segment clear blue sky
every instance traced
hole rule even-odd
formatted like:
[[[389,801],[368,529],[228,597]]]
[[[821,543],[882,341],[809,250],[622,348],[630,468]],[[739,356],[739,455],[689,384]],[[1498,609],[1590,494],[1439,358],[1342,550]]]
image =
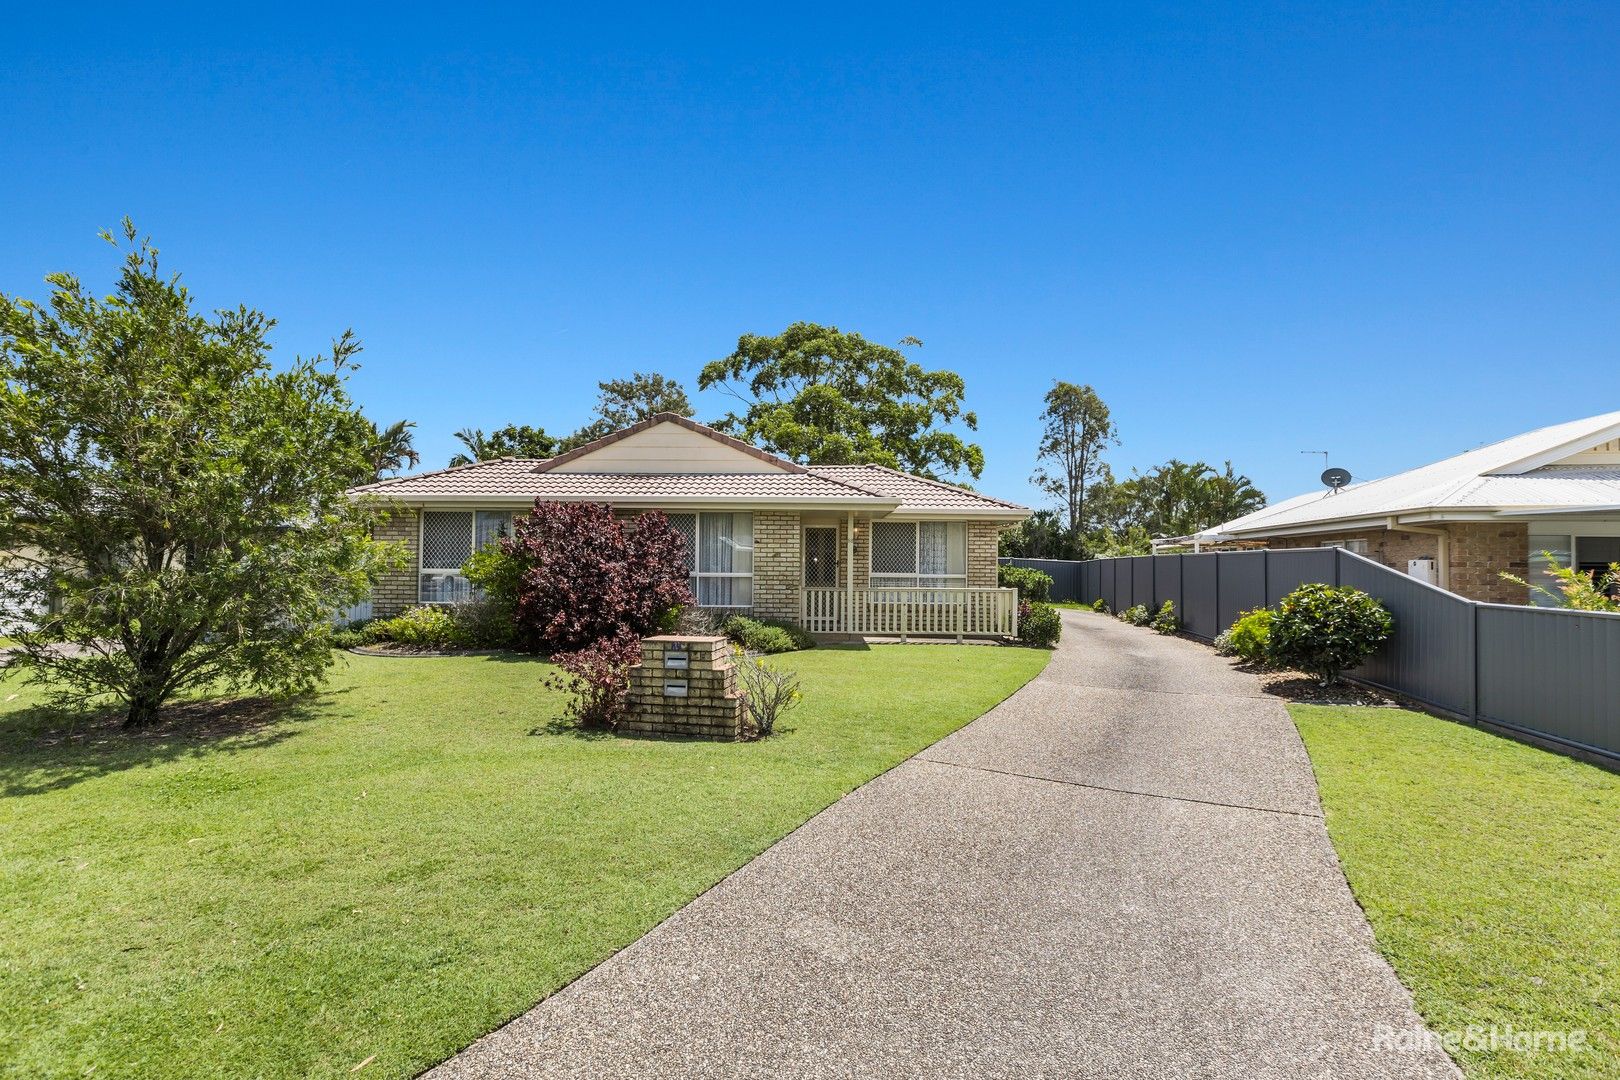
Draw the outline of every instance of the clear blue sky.
[[[922,361],[963,373],[988,459],[983,489],[1028,501],[1039,399],[1054,378],[1093,383],[1112,407],[1124,442],[1111,456],[1118,473],[1173,457],[1232,460],[1276,499],[1314,486],[1322,447],[1359,476],[1379,475],[1532,427],[1620,407],[1620,5],[1239,5],[1001,8],[930,4],[910,8],[748,5],[722,12],[441,7],[435,14],[333,14],[340,5],[145,9],[135,19],[57,4],[12,14],[1,70],[0,291],[40,297],[44,272],[68,268],[104,284],[113,262],[94,234],[129,213],[209,305],[252,304],[279,318],[278,349],[311,352],[352,326],[368,346],[354,390],[374,419],[414,418],[426,464],[443,465],[456,427],[526,422],[564,433],[586,418],[598,379],[652,369],[687,381],[745,331],[774,332],[797,318],[832,323],[882,341],[923,338]],[[700,419],[723,411],[724,398],[698,397]]]

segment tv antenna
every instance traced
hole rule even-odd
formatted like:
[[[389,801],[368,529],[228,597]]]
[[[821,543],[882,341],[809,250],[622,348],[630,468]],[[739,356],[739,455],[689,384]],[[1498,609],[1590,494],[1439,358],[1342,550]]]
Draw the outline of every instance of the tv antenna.
[[[1335,494],[1341,489],[1351,483],[1352,477],[1348,470],[1336,467],[1326,467],[1320,477],[1320,481],[1329,489],[1329,494]],[[1301,454],[1320,454],[1324,460],[1324,465],[1328,466],[1329,452],[1324,450],[1301,450]]]

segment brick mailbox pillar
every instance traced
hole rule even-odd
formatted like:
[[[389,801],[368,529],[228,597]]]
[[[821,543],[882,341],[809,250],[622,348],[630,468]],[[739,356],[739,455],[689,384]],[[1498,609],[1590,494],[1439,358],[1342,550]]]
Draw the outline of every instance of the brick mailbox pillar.
[[[728,639],[722,636],[660,635],[641,639],[641,662],[632,669],[627,714],[618,729],[629,734],[673,735],[732,740],[742,737],[742,700],[738,692]]]

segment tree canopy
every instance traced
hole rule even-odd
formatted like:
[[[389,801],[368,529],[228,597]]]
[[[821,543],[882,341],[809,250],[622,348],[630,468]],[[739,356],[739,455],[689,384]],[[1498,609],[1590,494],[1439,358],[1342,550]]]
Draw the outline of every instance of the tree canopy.
[[[64,703],[81,704],[111,697],[124,703],[128,727],[151,724],[166,701],[188,691],[292,694],[313,688],[330,662],[329,621],[334,611],[359,601],[397,552],[370,539],[371,511],[346,497],[345,489],[375,468],[376,430],[354,407],[344,388],[359,343],[345,332],[328,357],[298,358],[280,372],[271,369],[267,337],[274,320],[245,307],[199,315],[178,277],[160,274],[157,250],[125,220],[121,240],[102,234],[126,253],[113,295],[98,300],[70,273],[51,274],[48,305],[0,295],[0,548],[11,553],[0,586],[6,609],[30,615],[7,629],[19,640],[16,662],[47,683]]]
[[[383,429],[379,429],[372,423],[373,447],[371,454],[371,466],[365,478],[365,482],[373,482],[391,474],[415,467],[420,463],[420,455],[415,448],[412,430],[415,426],[414,421],[400,420]]]
[[[923,369],[897,348],[868,341],[860,334],[800,321],[775,336],[743,334],[731,355],[706,364],[699,375],[699,389],[718,387],[740,400],[742,407],[717,421],[715,426],[803,464],[878,463],[917,475],[935,478],[965,472],[977,478],[985,465],[982,449],[949,429],[953,423],[976,431],[977,415],[964,409],[965,383],[954,371]],[[919,348],[922,342],[908,337],[899,343],[902,348]]]
[[[1066,515],[1066,527],[1071,537],[1081,537],[1090,525],[1086,504],[1088,490],[1100,477],[1106,468],[1101,457],[1106,447],[1118,442],[1117,431],[1106,405],[1091,386],[1056,381],[1045,397],[1045,407],[1040,417],[1042,432],[1037,451],[1037,466],[1030,481],[1058,502]]]
[[[532,458],[547,458],[558,452],[560,442],[542,429],[526,425],[509,424],[488,434],[477,428],[466,428],[455,432],[455,436],[466,448],[465,452],[455,454],[448,463],[452,467],[505,457]]]
[[[1220,471],[1201,461],[1189,463],[1174,459],[1164,464],[1120,482],[1112,482],[1098,489],[1099,519],[1108,529],[1121,534],[1137,528],[1152,537],[1176,537],[1189,535],[1265,507],[1266,499],[1247,476],[1237,473],[1229,460]]]
[[[656,414],[667,412],[690,418],[695,412],[681,383],[657,373],[633,372],[630,378],[610,380],[598,383],[599,395],[593,419],[559,444],[559,452],[568,450],[644,420]]]

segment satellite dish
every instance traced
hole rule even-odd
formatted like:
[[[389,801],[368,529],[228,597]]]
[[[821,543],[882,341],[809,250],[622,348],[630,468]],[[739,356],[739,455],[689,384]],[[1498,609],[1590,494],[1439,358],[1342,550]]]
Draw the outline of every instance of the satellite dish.
[[[1327,469],[1322,473],[1320,478],[1323,484],[1335,492],[1351,483],[1352,477],[1348,470],[1338,467],[1332,467]]]

